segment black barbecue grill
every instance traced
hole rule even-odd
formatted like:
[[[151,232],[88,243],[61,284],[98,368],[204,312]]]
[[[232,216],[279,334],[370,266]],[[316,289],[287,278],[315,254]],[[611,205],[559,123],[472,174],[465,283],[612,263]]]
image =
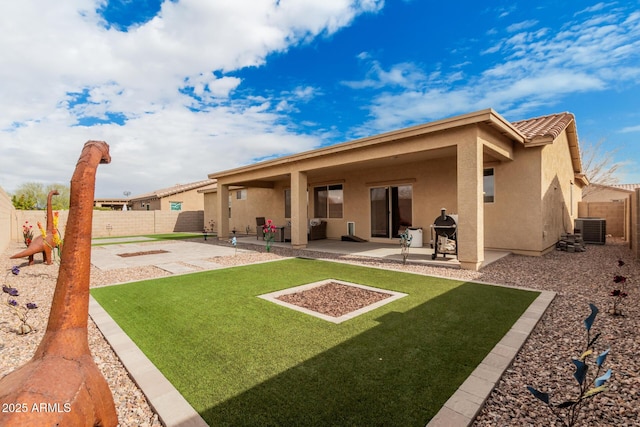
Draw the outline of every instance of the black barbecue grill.
[[[431,239],[434,252],[431,259],[435,260],[439,252],[445,258],[447,254],[458,254],[457,247],[457,215],[446,215],[446,209],[442,208],[441,211],[441,215],[436,218],[431,226]]]

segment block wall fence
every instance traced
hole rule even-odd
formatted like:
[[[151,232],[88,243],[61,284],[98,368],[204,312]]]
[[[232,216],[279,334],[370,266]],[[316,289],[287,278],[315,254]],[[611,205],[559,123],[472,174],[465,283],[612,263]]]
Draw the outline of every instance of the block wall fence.
[[[635,255],[636,259],[640,259],[640,228],[637,226],[640,222],[640,189],[636,189],[634,193],[633,192],[630,199],[631,210],[630,208],[631,214],[631,246],[630,244],[632,250]]]
[[[0,186],[0,253],[4,252],[11,240],[12,232],[12,218],[14,209],[10,198]]]
[[[608,202],[579,202],[578,209],[578,217],[583,218],[604,218],[606,221],[606,233],[616,237],[621,237],[628,241],[630,236],[630,228],[631,218],[629,209],[630,207],[630,199],[625,199],[624,201]]]
[[[170,211],[107,211],[93,210],[92,237],[129,236],[178,232],[202,232],[204,225],[204,211],[186,211],[182,212]],[[46,223],[46,211],[15,210],[7,194],[0,187],[0,251],[4,251],[11,241],[19,242],[23,241],[22,227],[26,222],[33,227],[34,235],[38,234],[37,222],[40,221],[45,227]],[[63,237],[68,216],[68,211],[59,211],[59,222],[58,227]]]

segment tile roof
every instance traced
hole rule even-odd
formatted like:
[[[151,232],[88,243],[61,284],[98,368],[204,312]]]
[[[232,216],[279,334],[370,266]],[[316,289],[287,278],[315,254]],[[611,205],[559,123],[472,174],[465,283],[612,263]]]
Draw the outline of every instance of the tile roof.
[[[216,183],[216,179],[209,179],[201,181],[185,184],[178,184],[174,186],[162,189],[156,190],[151,192],[138,195],[131,197],[130,200],[142,199],[151,198],[160,198],[186,191],[212,185]]]
[[[640,188],[640,184],[612,184],[614,185],[610,185],[610,187],[618,188],[626,190],[633,191],[636,189]]]
[[[528,142],[533,142],[541,140],[552,140],[558,137],[562,132],[568,126],[575,120],[574,115],[567,112],[565,112],[514,122],[512,122],[513,127],[523,134],[527,141]]]

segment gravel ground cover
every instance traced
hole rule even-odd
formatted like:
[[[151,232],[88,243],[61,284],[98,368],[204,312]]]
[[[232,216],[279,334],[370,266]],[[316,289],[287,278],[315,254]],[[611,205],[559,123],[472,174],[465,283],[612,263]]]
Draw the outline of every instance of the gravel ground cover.
[[[230,266],[267,261],[298,255],[321,258],[380,268],[387,268],[464,280],[473,280],[554,291],[557,296],[510,367],[489,397],[473,426],[516,426],[563,425],[553,420],[545,406],[531,396],[525,387],[530,385],[552,394],[552,402],[564,401],[575,390],[571,358],[579,355],[585,340],[583,321],[589,314],[588,303],[595,303],[601,310],[591,331],[603,333],[597,350],[612,349],[605,365],[614,371],[609,391],[592,399],[579,426],[636,426],[640,417],[640,361],[637,357],[640,351],[640,289],[640,265],[625,245],[613,242],[604,246],[590,245],[584,253],[552,252],[542,257],[507,256],[479,272],[386,261],[378,259],[294,250],[274,247],[271,253],[264,253],[264,247],[248,245],[244,249],[255,249],[255,252],[209,259],[219,265]],[[12,243],[0,259],[2,284],[17,288],[21,294],[16,298],[22,305],[33,301],[39,306],[31,314],[36,332],[23,336],[15,335],[17,319],[6,305],[0,308],[0,378],[31,358],[43,335],[57,276],[57,266],[46,266],[37,257],[35,265],[27,267],[25,260],[10,260],[9,256],[21,250],[22,245]],[[113,393],[121,426],[157,426],[161,425],[148,403],[91,320],[89,324],[90,348]],[[92,287],[166,276],[170,273],[152,266],[104,271],[91,267]],[[617,274],[626,275],[628,296],[622,306],[624,317],[614,317],[606,313],[612,302],[613,277]],[[9,271],[15,264],[22,268],[16,277]],[[616,263],[621,258],[626,264],[620,269]],[[213,240],[203,244],[219,244]]]
[[[276,298],[279,300],[323,314],[334,317],[339,317],[370,305],[381,300],[391,297],[391,294],[374,291],[346,285],[334,282],[331,282],[326,284],[303,291],[284,295]]]

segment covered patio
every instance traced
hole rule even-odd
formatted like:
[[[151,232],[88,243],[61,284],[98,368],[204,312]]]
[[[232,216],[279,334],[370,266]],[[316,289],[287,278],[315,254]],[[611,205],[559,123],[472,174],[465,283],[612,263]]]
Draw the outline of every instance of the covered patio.
[[[327,239],[339,240],[351,222],[358,229],[356,236],[372,242],[393,244],[401,230],[408,226],[427,227],[443,207],[458,214],[458,263],[462,268],[476,270],[483,266],[485,241],[483,171],[485,166],[514,161],[514,144],[522,144],[525,140],[509,123],[491,109],[315,150],[209,175],[213,179],[217,179],[218,200],[228,200],[231,186],[262,189],[270,192],[261,202],[255,216],[269,216],[278,224],[289,222],[291,226],[291,244],[294,249],[305,249],[312,243],[307,239],[309,219],[317,218],[327,221]],[[230,235],[229,210],[226,203],[217,203],[218,237],[225,239]],[[290,206],[288,213],[277,205]],[[286,202],[282,195],[286,191],[290,198]]]
[[[409,228],[427,229],[444,210],[455,218],[457,259],[444,261],[447,265],[455,263],[464,269],[477,270],[492,260],[487,249],[529,255],[541,255],[553,249],[561,234],[572,230],[580,196],[577,191],[586,183],[582,174],[574,118],[570,113],[564,113],[510,123],[491,108],[429,123],[210,174],[208,178],[217,180],[215,201],[210,204],[219,239],[226,240],[235,231],[259,229],[258,218],[270,219],[278,228],[287,227],[292,249],[309,249],[323,245],[330,249],[336,243],[342,250],[351,246],[356,253],[377,253],[381,256],[399,256],[398,236]],[[398,247],[398,254],[381,255],[381,249],[368,250],[361,244],[340,241],[346,234],[381,246]],[[326,228],[326,242],[316,242],[310,228],[319,223]],[[430,261],[430,248],[413,251],[409,259]]]

